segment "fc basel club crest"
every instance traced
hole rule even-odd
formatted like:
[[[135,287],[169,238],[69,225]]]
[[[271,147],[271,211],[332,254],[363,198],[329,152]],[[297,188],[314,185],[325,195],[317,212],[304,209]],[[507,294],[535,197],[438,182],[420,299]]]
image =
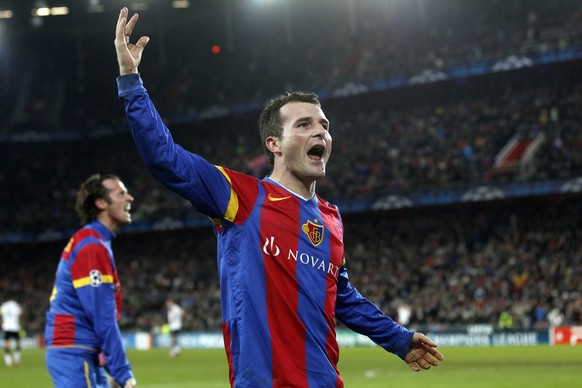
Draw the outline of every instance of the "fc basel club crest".
[[[302,225],[302,230],[309,238],[313,246],[318,246],[323,240],[324,230],[324,226],[316,224],[318,221],[316,218],[313,222],[309,220],[306,223]]]

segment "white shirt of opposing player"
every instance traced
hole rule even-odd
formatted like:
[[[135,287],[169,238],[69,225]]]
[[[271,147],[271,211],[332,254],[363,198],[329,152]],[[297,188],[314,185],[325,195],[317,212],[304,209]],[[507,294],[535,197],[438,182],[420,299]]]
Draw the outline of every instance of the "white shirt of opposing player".
[[[402,304],[397,307],[398,321],[401,325],[408,325],[410,321],[410,318],[412,314],[412,310],[411,307],[405,304]]]
[[[22,311],[18,303],[14,301],[10,300],[3,303],[0,307],[0,313],[2,317],[2,331],[17,332],[20,330],[20,323],[19,319]]]
[[[181,330],[182,328],[182,323],[183,309],[175,303],[168,311],[168,326],[171,331]]]

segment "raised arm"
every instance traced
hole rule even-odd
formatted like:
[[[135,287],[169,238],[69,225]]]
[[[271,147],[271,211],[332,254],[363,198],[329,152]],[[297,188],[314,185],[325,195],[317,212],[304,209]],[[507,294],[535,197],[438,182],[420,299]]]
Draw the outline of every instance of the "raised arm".
[[[218,167],[211,164],[199,155],[188,151],[174,142],[171,134],[148,95],[138,71],[144,49],[150,39],[146,36],[140,37],[135,44],[130,44],[130,37],[138,19],[138,14],[134,14],[128,21],[128,9],[124,7],[120,10],[115,33],[115,43],[120,75],[117,79],[118,87],[118,96],[125,101],[126,116],[136,145],[150,173],[163,184],[188,200],[202,213],[212,218],[219,218],[224,215],[229,205],[231,190],[228,180]]]

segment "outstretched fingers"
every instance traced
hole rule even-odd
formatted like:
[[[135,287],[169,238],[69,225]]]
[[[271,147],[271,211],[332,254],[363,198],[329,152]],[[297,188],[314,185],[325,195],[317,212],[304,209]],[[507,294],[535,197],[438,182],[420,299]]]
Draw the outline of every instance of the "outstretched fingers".
[[[116,32],[115,39],[118,44],[122,43],[129,44],[129,39],[138,20],[140,14],[135,14],[127,21],[128,13],[128,9],[124,6],[120,11],[116,27]]]
[[[140,37],[135,44],[130,44],[130,35],[131,35],[139,17],[138,14],[134,14],[128,21],[128,7],[123,7],[120,11],[116,27],[115,38],[115,44],[120,73],[122,75],[132,73],[138,73],[138,67],[141,61],[142,54],[145,47],[149,41],[149,37],[145,36]]]
[[[412,346],[405,358],[405,361],[412,371],[418,371],[430,369],[433,366],[438,366],[440,361],[444,361],[444,357],[438,349],[436,343],[435,343],[427,337],[419,333],[415,333],[415,335]]]
[[[128,13],[128,9],[124,6],[120,11],[116,27],[115,39],[117,45],[119,43],[125,42],[125,29]]]
[[[431,368],[431,364],[429,363],[424,359],[420,359],[415,362],[411,363],[408,364],[410,368],[414,371],[416,371],[427,370]]]
[[[423,356],[413,361],[408,363],[408,366],[414,371],[428,370],[429,369],[434,366],[438,366],[439,362],[439,360],[438,360],[430,354],[426,352]]]
[[[128,38],[130,37],[134,27],[135,27],[136,24],[139,17],[139,14],[135,13],[137,14],[132,15],[132,16],[129,20],[125,26],[125,28],[124,35]]]

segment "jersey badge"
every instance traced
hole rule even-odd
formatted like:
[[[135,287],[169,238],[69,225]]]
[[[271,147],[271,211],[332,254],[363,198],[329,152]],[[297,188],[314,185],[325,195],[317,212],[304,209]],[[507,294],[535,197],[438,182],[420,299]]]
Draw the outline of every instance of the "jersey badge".
[[[324,231],[324,226],[316,223],[320,222],[316,218],[313,223],[310,219],[304,224],[302,226],[302,231],[307,235],[313,246],[317,246],[323,241]]]

